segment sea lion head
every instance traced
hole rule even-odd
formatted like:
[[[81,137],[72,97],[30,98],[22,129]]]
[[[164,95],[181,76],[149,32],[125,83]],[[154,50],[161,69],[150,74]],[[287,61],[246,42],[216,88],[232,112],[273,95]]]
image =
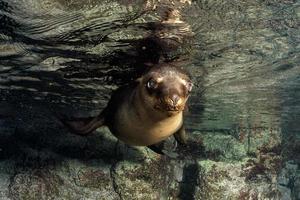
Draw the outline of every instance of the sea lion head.
[[[176,66],[165,64],[166,65],[155,66],[153,67],[139,79],[140,89],[140,95],[142,99],[148,107],[157,111],[171,115],[176,114],[184,110],[187,100],[192,89],[192,84],[189,74],[182,69]]]

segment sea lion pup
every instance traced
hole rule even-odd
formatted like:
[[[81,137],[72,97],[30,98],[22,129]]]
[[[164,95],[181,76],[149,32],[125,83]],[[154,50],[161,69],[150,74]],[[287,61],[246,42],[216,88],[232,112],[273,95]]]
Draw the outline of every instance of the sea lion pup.
[[[152,67],[133,83],[121,87],[114,92],[106,108],[96,118],[80,119],[72,121],[64,121],[64,124],[74,133],[82,135],[86,135],[92,132],[97,128],[101,126],[106,125],[117,138],[130,145],[139,146],[147,146],[158,153],[163,153],[156,145],[164,140],[168,137],[174,134],[176,140],[181,143],[186,143],[185,130],[183,124],[183,112],[186,106],[187,100],[192,89],[192,83],[189,75],[181,68],[175,65],[169,63],[165,63]]]

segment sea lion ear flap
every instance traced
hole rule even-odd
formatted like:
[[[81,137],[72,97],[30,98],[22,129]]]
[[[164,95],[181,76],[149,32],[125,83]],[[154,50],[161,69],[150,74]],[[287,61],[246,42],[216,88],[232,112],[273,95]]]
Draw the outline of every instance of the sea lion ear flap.
[[[138,77],[140,78],[135,79],[136,84],[137,83],[141,83],[142,81],[142,77]]]
[[[147,62],[143,64],[147,67],[153,67],[154,65],[155,64],[151,62]]]
[[[187,91],[190,93],[191,92],[194,85],[191,81],[188,81],[186,84]]]

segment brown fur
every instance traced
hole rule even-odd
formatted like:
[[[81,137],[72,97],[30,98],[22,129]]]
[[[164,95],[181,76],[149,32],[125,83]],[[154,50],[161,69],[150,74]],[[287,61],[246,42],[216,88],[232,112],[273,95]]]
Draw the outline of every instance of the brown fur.
[[[121,140],[128,144],[140,146],[148,146],[158,143],[180,130],[183,125],[183,113],[191,88],[191,82],[189,76],[181,69],[175,66],[165,64],[153,67],[133,83],[119,88],[112,96],[107,106],[99,116],[86,120],[81,119],[79,120],[64,122],[73,132],[84,135],[89,133],[103,125],[107,125],[112,133]]]

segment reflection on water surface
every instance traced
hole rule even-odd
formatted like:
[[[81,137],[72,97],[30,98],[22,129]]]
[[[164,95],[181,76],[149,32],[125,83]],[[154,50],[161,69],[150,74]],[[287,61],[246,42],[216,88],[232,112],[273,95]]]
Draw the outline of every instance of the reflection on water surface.
[[[202,96],[203,85],[195,89],[190,105],[190,114],[187,122],[192,129],[231,129],[237,126],[248,127],[279,127],[293,131],[299,131],[300,108],[299,91],[300,87],[299,36],[299,2],[293,1],[279,1],[275,3],[264,1],[195,1],[194,5],[185,10],[185,18],[192,25],[196,39],[194,46],[194,62],[189,68],[196,82],[203,78],[203,69],[205,69],[205,91]],[[127,6],[110,1],[107,5],[97,1],[88,1],[83,4],[79,1],[42,1],[36,0],[10,1],[2,0],[0,17],[1,59],[1,84],[2,100],[15,98],[23,92],[22,96],[34,93],[37,100],[41,99],[54,102],[77,102],[76,98],[96,103],[107,98],[110,91],[102,86],[107,80],[105,72],[117,73],[121,69],[116,66],[108,66],[102,59],[118,50],[125,51],[129,48],[127,44],[117,39],[125,39],[142,37],[145,33],[136,29],[126,28],[129,22],[133,24],[146,20],[148,16],[140,16],[138,7]],[[98,74],[85,74],[79,70],[83,66],[87,69],[98,69]],[[79,85],[90,84],[91,92],[86,88]],[[72,73],[76,73],[76,78],[72,79]],[[95,93],[96,87],[101,92]],[[61,76],[68,77],[64,80]]]

